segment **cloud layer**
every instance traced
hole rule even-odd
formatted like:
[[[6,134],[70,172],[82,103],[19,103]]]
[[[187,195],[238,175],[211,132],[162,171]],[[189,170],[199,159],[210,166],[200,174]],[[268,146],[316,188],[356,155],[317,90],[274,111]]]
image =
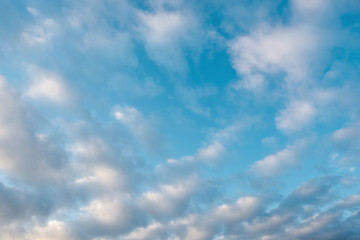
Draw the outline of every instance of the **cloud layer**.
[[[358,62],[360,54],[359,4],[356,0],[276,1],[267,4],[262,1],[232,1],[224,2],[213,0],[202,2],[158,0],[148,1],[73,1],[61,0],[50,3],[38,0],[29,2],[4,0],[0,2],[0,146],[0,239],[109,240],[121,239],[132,240],[150,239],[227,240],[235,239],[266,240],[279,239],[310,240],[360,239],[359,139],[360,135],[359,78]]]

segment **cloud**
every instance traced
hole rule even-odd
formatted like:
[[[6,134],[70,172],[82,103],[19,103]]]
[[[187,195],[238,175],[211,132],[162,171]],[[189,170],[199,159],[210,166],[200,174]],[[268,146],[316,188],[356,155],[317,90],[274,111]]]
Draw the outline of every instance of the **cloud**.
[[[72,153],[72,157],[71,172],[72,170],[71,186],[77,191],[81,192],[81,200],[89,201],[94,197],[108,197],[118,193],[132,193],[136,191],[139,176],[135,173],[142,170],[142,165],[135,162],[136,158],[130,154],[125,153],[129,147],[117,141],[111,142],[105,137],[107,135],[99,136],[94,133],[86,132],[90,129],[82,129],[81,124],[76,124],[69,129],[76,136],[72,136],[72,143],[68,150]],[[86,127],[92,128],[92,125]],[[84,131],[84,134],[78,132]]]
[[[102,237],[106,239],[112,239],[122,233],[130,231],[134,225],[141,225],[144,219],[142,215],[134,205],[129,200],[126,196],[117,196],[115,195],[106,197],[94,199],[80,210],[79,216],[73,221],[71,221],[70,232],[75,236],[74,239],[94,239]]]
[[[360,156],[359,141],[360,131],[358,121],[348,126],[338,129],[333,132],[331,136],[331,140],[336,148],[341,154],[338,162],[340,166],[352,166],[355,164],[359,163],[358,156]]]
[[[247,219],[252,217],[256,214],[259,209],[261,201],[257,197],[251,196],[246,196],[244,197],[240,197],[235,203],[231,205],[227,204],[224,204],[220,206],[215,209],[212,216],[219,221],[223,221],[227,223],[233,223],[237,222],[241,220]]]
[[[339,177],[335,176],[324,176],[320,177],[306,181],[299,186],[293,191],[282,201],[277,210],[282,213],[294,212],[298,215],[306,218],[313,215],[318,213],[319,207],[328,204],[332,203],[335,197],[332,193],[332,189],[339,183]]]
[[[53,221],[49,221],[45,226],[35,226],[32,231],[26,234],[25,233],[24,239],[33,239],[44,240],[48,239],[61,240],[67,240],[72,238],[74,237],[70,235],[70,230],[66,223],[60,221],[54,220]]]
[[[184,210],[186,206],[189,199],[192,195],[200,186],[200,181],[197,175],[193,175],[186,178],[178,181],[172,184],[166,184],[159,186],[159,190],[145,192],[139,200],[139,204],[149,213],[156,217],[160,217],[173,216]]]
[[[0,22],[0,70],[8,78],[0,77],[0,239],[108,240],[123,239],[195,239],[304,240],[359,239],[360,203],[357,184],[359,148],[358,74],[357,24],[358,2],[351,0],[341,4],[331,0],[265,2],[260,0],[223,3],[219,1],[194,2],[177,0],[131,1],[85,0],[51,3],[35,0],[32,5],[6,0],[0,2],[0,14],[4,21]],[[175,126],[169,116],[174,108],[183,112],[189,120]],[[299,178],[282,173],[299,165],[305,154]],[[337,166],[321,172],[316,167],[330,159]],[[298,138],[309,133],[316,138],[316,145]],[[267,184],[271,189],[258,188],[252,184],[254,180]],[[229,86],[239,91],[229,92],[240,96],[235,100],[227,96]],[[262,156],[252,163],[248,172],[246,166],[253,157]],[[166,149],[168,134],[171,148]],[[349,67],[341,68],[334,61]],[[277,187],[278,181],[287,184]]]
[[[298,11],[302,13],[317,13],[326,11],[331,4],[333,2],[330,0],[315,0],[310,2],[306,2],[299,0],[293,0],[291,3],[296,12],[297,11]]]
[[[215,142],[210,145],[206,147],[202,148],[201,148],[196,152],[195,157],[197,159],[206,163],[206,162],[210,162],[221,158],[224,154],[225,153],[225,149],[223,145],[222,144],[218,142]]]
[[[278,129],[286,133],[296,132],[310,126],[314,119],[316,115],[317,110],[310,102],[302,101],[291,101],[285,109],[279,112],[276,118],[275,117],[276,126]]]
[[[156,222],[152,224],[151,224],[146,227],[137,228],[126,236],[125,235],[124,239],[135,240],[157,239],[166,239],[167,235],[164,231],[165,231],[165,226],[164,226],[160,223]]]
[[[125,188],[126,184],[125,183],[126,175],[121,173],[118,169],[114,169],[109,166],[96,165],[92,166],[87,165],[87,167],[83,166],[82,172],[83,176],[75,180],[75,183],[79,185],[86,186],[90,187],[90,188],[94,189],[98,188],[97,193],[101,192],[121,190]]]
[[[275,177],[280,175],[283,171],[289,167],[298,165],[298,154],[296,149],[292,146],[288,146],[288,147],[275,154],[274,154],[267,156],[263,159],[255,162],[250,168],[250,172],[254,173],[254,174],[266,177]]]
[[[356,206],[360,205],[360,195],[352,195],[338,202],[338,206],[341,207],[345,207]]]
[[[248,35],[235,38],[229,45],[232,58],[232,63],[237,73],[244,76],[244,82],[239,85],[251,90],[256,90],[262,87],[264,83],[263,76],[258,74],[270,74],[286,72],[290,79],[298,81],[305,80],[309,71],[309,64],[313,51],[317,48],[318,42],[317,36],[314,31],[310,26],[296,26],[290,27],[280,26],[270,27],[265,25],[260,26]]]
[[[28,88],[25,95],[36,100],[48,100],[56,104],[63,105],[69,105],[74,99],[74,97],[71,89],[63,78],[56,74],[39,68],[33,68],[31,71],[32,84]]]
[[[133,19],[134,9],[128,1],[120,1],[116,2],[104,1],[79,1],[69,3],[64,6],[62,12],[63,35],[67,38],[62,40],[61,45],[68,51],[67,54],[80,61],[76,63],[78,67],[78,72],[82,71],[89,78],[101,83],[105,79],[112,78],[113,74],[109,74],[109,70],[138,67],[138,59],[134,52],[135,48],[132,26],[134,23]],[[103,64],[97,64],[99,60]],[[64,68],[69,67],[65,65]]]
[[[26,10],[31,14],[35,16],[39,15],[39,13],[38,9],[30,7],[27,7]]]
[[[82,208],[88,218],[93,219],[98,222],[110,225],[115,225],[115,224],[121,228],[124,224],[129,224],[129,219],[131,218],[132,214],[131,206],[127,204],[122,199],[116,198],[105,198],[101,199],[95,199],[86,206]]]
[[[327,123],[329,118],[333,118],[337,111],[334,106],[337,102],[342,92],[333,88],[311,87],[311,90],[306,87],[300,87],[295,90],[297,93],[290,94],[284,109],[280,110],[276,113],[275,122],[276,128],[286,134],[292,134],[312,128],[317,123]]]
[[[0,201],[0,211],[1,215],[0,220],[1,226],[12,224],[19,222],[25,222],[30,221],[31,218],[44,219],[50,214],[54,207],[53,203],[50,199],[46,199],[45,196],[38,195],[29,191],[24,191],[13,187],[7,186],[1,183],[0,186],[0,193],[2,197]]]
[[[233,88],[237,90],[244,89],[248,90],[255,93],[259,93],[263,91],[266,87],[266,84],[264,76],[260,74],[251,74],[247,76],[241,81],[237,82],[232,85]]]
[[[239,133],[244,130],[252,124],[255,119],[246,118],[236,121],[224,127],[210,132],[208,141],[203,143],[201,147],[199,147],[193,155],[184,156],[179,159],[168,158],[165,163],[157,165],[155,170],[159,175],[172,178],[177,177],[184,175],[190,174],[198,169],[202,165],[214,167],[218,166],[224,159],[227,153],[227,146],[231,144],[238,139]]]
[[[49,42],[53,37],[55,34],[57,28],[57,24],[54,20],[50,18],[46,18],[39,23],[29,27],[21,34],[21,36],[25,43],[30,46],[33,46],[41,44],[45,44]],[[34,9],[30,9],[30,10],[33,15],[34,11]]]
[[[292,220],[292,216],[288,214],[281,215],[277,215],[275,214],[270,216],[264,217],[259,217],[255,218],[252,222],[245,222],[244,225],[245,231],[250,234],[254,234],[257,235],[275,232],[288,222]]]
[[[267,76],[274,74],[285,74],[284,78],[287,88],[292,88],[301,82],[305,83],[313,81],[314,73],[323,68],[317,62],[324,57],[326,49],[337,44],[337,38],[333,36],[338,29],[334,23],[332,11],[334,5],[332,1],[322,0],[317,0],[310,3],[302,1],[295,0],[289,2],[288,19],[282,23],[270,21],[266,17],[250,30],[249,34],[238,36],[231,40],[228,45],[233,67],[242,78],[239,83],[233,85],[238,88],[244,88],[254,92],[258,92],[267,86]],[[332,41],[323,41],[327,39]]]
[[[3,77],[0,77],[0,101],[4,104],[0,111],[0,153],[1,159],[0,164],[0,168],[8,174],[14,177],[31,181],[43,179],[51,180],[61,176],[61,171],[65,164],[65,155],[63,151],[50,141],[46,141],[46,138],[39,138],[37,133],[32,122],[32,117],[37,118],[15,92]]]
[[[158,9],[154,12],[140,11],[137,12],[137,16],[139,21],[138,29],[139,33],[145,44],[145,48],[149,57],[159,65],[166,68],[171,71],[179,73],[182,73],[187,70],[187,65],[185,61],[185,54],[182,49],[185,47],[189,48],[193,48],[197,46],[198,38],[200,35],[197,20],[189,11],[182,10],[174,11],[165,11],[162,9]]]
[[[133,107],[127,106],[120,107],[119,105],[114,108],[113,115],[116,120],[120,121],[124,126],[128,128],[128,129],[144,148],[151,152],[160,153],[164,151],[164,146],[160,135],[149,119],[144,116],[140,111]]]
[[[193,156],[184,156],[178,160],[174,159],[167,159],[166,163],[157,165],[156,170],[161,173],[166,175],[170,173],[175,174],[172,176],[177,176],[177,173],[181,175],[192,172],[196,166],[203,164],[209,166],[213,166],[219,163],[222,159],[226,153],[226,149],[222,144],[218,142],[214,142],[214,143],[207,145],[203,147],[199,148]]]
[[[255,123],[259,120],[255,117],[243,117],[242,119],[234,121],[223,128],[216,130],[211,133],[211,137],[213,138],[213,141],[218,141],[224,144],[224,145],[229,144],[233,143],[231,142],[236,142],[239,135],[241,133],[249,128]]]
[[[335,186],[338,182],[336,177],[328,176],[323,177],[306,181],[285,198],[279,199],[279,206],[275,207],[270,207],[271,203],[267,202],[264,198],[250,195],[245,195],[240,197],[233,203],[222,204],[200,213],[191,213],[184,215],[174,215],[171,221],[152,221],[147,226],[135,228],[129,233],[123,236],[124,239],[146,239],[150,238],[159,239],[166,239],[172,236],[183,239],[208,239],[216,236],[222,239],[240,239],[245,238],[253,240],[260,239],[306,239],[310,237],[317,239],[336,239],[342,236],[357,236],[347,230],[340,230],[354,226],[356,215],[340,220],[339,216],[344,213],[344,208],[349,209],[348,207],[358,205],[357,196],[352,196],[333,204],[333,199],[329,197],[329,190]],[[315,208],[315,212],[310,212],[306,215],[300,214],[299,209],[304,209],[310,204],[314,204],[318,206],[331,206],[323,209]]]
[[[301,226],[297,228],[289,230],[289,231],[288,235],[296,239],[297,238],[302,238],[310,235],[315,236],[313,235],[317,236],[313,233],[316,233],[323,229],[326,225],[327,226],[334,221],[337,217],[335,214],[325,214],[321,216],[315,216],[308,220]]]
[[[172,221],[159,222],[155,222],[150,224],[146,227],[137,228],[129,234],[124,237],[124,239],[132,239],[136,240],[153,238],[151,239],[171,239],[169,238],[192,240],[192,239],[203,240],[208,239],[214,236],[216,228],[213,224],[210,219],[203,216],[199,214],[190,214],[183,217],[177,218]]]
[[[335,142],[342,142],[353,141],[357,139],[360,135],[360,129],[356,126],[352,126],[354,127],[348,127],[342,128],[337,130],[333,133],[332,138]]]

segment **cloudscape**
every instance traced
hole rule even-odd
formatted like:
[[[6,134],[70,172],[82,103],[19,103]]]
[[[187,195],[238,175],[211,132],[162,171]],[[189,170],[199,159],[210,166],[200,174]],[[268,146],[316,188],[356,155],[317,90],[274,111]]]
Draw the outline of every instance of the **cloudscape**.
[[[360,2],[356,0],[202,0],[0,0],[0,239],[9,240],[351,240],[360,240]]]

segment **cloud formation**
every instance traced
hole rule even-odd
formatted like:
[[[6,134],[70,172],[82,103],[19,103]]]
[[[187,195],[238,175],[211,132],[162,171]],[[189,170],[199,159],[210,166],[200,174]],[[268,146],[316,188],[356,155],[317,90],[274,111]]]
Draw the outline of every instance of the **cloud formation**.
[[[0,4],[0,183],[0,239],[110,240],[185,239],[309,240],[360,239],[359,138],[360,134],[359,79],[359,20],[360,6],[356,0],[272,1],[211,1],[199,2],[176,0],[130,1],[90,0],[49,2],[36,0],[30,2],[3,0]]]

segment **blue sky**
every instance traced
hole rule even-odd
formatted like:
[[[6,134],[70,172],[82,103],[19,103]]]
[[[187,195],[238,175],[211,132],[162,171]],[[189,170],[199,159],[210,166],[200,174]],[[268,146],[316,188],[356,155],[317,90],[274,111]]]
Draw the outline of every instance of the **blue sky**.
[[[320,0],[230,1],[208,0],[203,1],[169,0],[135,1],[65,0],[0,0],[0,239],[104,240],[177,239],[200,240],[227,240],[238,239],[261,240],[289,239],[294,240],[310,239],[329,240],[360,238],[360,181],[359,177],[360,153],[360,3],[356,0]]]

